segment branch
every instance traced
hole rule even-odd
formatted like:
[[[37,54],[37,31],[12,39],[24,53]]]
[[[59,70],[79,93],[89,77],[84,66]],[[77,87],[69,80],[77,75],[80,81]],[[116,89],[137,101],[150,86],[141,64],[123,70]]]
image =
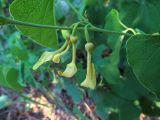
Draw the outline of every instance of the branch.
[[[24,22],[16,20],[13,20],[3,16],[0,16],[0,25],[13,25],[26,26],[31,27],[44,28],[48,29],[63,30],[71,30],[74,28],[70,27],[54,26],[50,25],[34,24],[35,23]],[[104,29],[93,26],[89,28],[88,27],[88,31],[93,32],[99,32],[109,34],[123,35],[127,36],[131,36],[134,34],[120,32],[109,30]],[[79,31],[83,31],[86,29],[83,27],[78,27],[77,30]]]

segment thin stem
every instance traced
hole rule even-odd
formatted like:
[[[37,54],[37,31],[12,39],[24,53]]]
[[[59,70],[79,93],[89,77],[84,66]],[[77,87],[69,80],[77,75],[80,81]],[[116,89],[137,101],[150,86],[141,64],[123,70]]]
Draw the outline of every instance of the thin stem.
[[[77,31],[77,29],[80,23],[76,23],[73,28],[72,33],[73,36],[75,36]]]
[[[75,63],[76,61],[76,43],[72,43],[72,63]]]
[[[86,20],[78,11],[69,1],[70,0],[65,0],[69,7],[79,16],[82,20],[86,21]]]
[[[86,41],[89,42],[90,40],[89,36],[88,29],[89,24],[85,26],[85,33]]]
[[[59,53],[60,56],[65,55],[63,54],[67,53],[67,51],[68,51],[70,47],[70,42],[67,47],[63,52]]]
[[[4,18],[0,18],[1,19],[5,19],[3,20],[8,21],[4,24],[10,25],[14,25],[27,26],[31,27],[44,28],[50,29],[61,30],[70,30],[74,29],[71,27],[67,27],[57,26],[47,25],[37,24],[25,22],[20,21],[16,20],[13,20],[6,17],[2,17]],[[89,28],[88,27],[88,31],[93,32],[99,32],[109,34],[115,34],[120,35],[131,36],[134,34],[120,32],[109,30],[104,29],[93,26]],[[77,30],[80,31],[84,31],[84,27],[78,27]],[[144,34],[147,35],[149,34]]]

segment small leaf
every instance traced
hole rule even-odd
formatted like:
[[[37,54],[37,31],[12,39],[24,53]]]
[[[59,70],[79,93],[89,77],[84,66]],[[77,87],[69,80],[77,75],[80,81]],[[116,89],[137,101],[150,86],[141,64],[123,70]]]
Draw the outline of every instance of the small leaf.
[[[54,26],[56,24],[55,21],[55,15],[54,4],[54,0],[14,0],[10,6],[10,10],[11,14],[15,20],[19,20],[24,22],[28,22],[37,24],[52,25]],[[17,26],[18,29],[25,35],[32,38],[35,42],[46,47],[55,48],[53,49],[57,48],[57,44],[58,40],[57,39],[57,35],[56,31],[52,29],[42,28],[37,28],[22,26]]]
[[[98,67],[98,71],[103,75],[106,81],[112,84],[117,84],[119,81],[120,77],[120,73],[118,67],[118,66],[120,59],[120,52],[123,40],[123,37],[125,36],[114,35],[110,35],[108,38],[107,42],[109,46],[112,50],[112,52],[109,56],[105,58],[103,64],[102,64]],[[116,10],[112,10],[107,16],[106,19],[106,23],[105,28],[111,30],[119,31],[122,32],[126,27],[127,26],[123,25],[119,18],[119,14]]]
[[[120,20],[118,10],[117,12],[114,8],[113,11],[112,9],[108,15],[107,14],[106,20],[105,29],[117,31],[121,32],[127,28]],[[115,45],[117,41],[117,40],[119,37],[119,35],[110,35],[108,38],[107,42],[112,50],[116,49]]]
[[[118,66],[120,59],[120,53],[123,37],[122,35],[121,37],[117,38],[117,40],[115,44],[115,48],[113,52],[107,57],[105,58],[103,63],[98,67],[98,71],[102,74],[107,81],[108,82],[112,84],[117,84],[119,82],[120,78],[120,76],[121,76],[119,71]]]
[[[16,91],[21,91],[23,88],[23,86],[19,84],[18,80],[19,82],[19,72],[16,68],[12,68],[5,66],[5,68],[1,67],[0,78],[1,76],[0,81],[0,85],[5,86],[3,87],[7,87]]]
[[[17,69],[13,68],[9,69],[7,73],[6,80],[8,83],[11,89],[12,88],[13,90],[20,91],[21,91],[23,87],[18,83],[19,77],[19,73]]]

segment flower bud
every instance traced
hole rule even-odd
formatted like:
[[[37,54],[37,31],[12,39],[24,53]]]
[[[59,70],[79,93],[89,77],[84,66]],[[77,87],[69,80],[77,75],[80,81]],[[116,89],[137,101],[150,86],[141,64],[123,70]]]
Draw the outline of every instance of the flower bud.
[[[78,37],[76,36],[71,35],[70,38],[72,44],[76,44]]]
[[[91,53],[92,52],[94,47],[93,43],[89,42],[90,43],[86,43],[85,47],[86,51]]]
[[[70,34],[68,30],[61,30],[62,35],[65,40],[69,40],[70,38]]]
[[[59,63],[60,61],[60,54],[56,54],[53,58],[52,61],[55,63]]]

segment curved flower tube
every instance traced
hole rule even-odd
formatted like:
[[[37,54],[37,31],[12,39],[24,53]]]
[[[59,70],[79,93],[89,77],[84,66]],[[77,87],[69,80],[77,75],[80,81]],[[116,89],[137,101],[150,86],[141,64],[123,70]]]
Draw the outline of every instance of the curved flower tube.
[[[67,50],[68,51],[70,47],[70,43],[68,43],[68,45],[66,49],[62,52],[57,54],[54,56],[53,57],[52,61],[56,63],[59,63],[60,61],[61,56],[65,54],[66,52],[67,54]]]
[[[85,46],[85,48],[87,52],[87,74],[85,79],[81,84],[81,86],[86,87],[91,89],[95,89],[96,85],[96,76],[94,64],[91,62],[91,54],[93,50],[94,45],[92,44],[94,43],[87,43]]]
[[[71,63],[67,64],[66,69],[65,68],[64,72],[60,73],[61,76],[69,78],[74,76],[75,75],[77,71],[76,62],[76,48],[77,36],[71,36],[70,38],[72,45],[72,59]]]

